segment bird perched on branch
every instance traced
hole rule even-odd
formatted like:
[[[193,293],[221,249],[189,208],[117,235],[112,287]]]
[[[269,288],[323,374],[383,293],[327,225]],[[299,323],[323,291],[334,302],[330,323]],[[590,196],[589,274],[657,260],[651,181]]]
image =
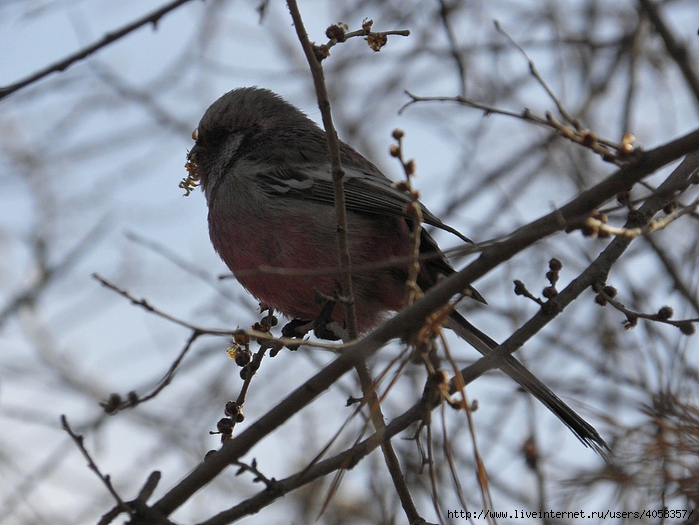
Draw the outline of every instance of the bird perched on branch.
[[[196,143],[188,155],[189,184],[199,181],[207,199],[209,231],[213,246],[241,284],[259,300],[292,319],[312,322],[323,314],[342,325],[346,310],[340,306],[329,311],[320,297],[336,297],[339,290],[339,264],[333,182],[325,132],[297,108],[269,90],[253,87],[234,89],[215,101],[206,111],[196,131]],[[406,281],[414,246],[411,238],[413,219],[405,208],[412,198],[397,187],[373,164],[347,144],[340,142],[347,221],[347,233],[352,264],[353,295],[359,331],[365,333],[406,303]],[[510,355],[500,368],[543,403],[571,429],[582,442],[599,450],[607,447],[599,433]],[[420,230],[420,266],[416,282],[425,291],[443,277],[455,272],[429,232]],[[484,355],[499,345],[454,311],[450,315],[447,325]],[[468,240],[421,205],[423,222]],[[472,287],[466,294],[485,302]]]

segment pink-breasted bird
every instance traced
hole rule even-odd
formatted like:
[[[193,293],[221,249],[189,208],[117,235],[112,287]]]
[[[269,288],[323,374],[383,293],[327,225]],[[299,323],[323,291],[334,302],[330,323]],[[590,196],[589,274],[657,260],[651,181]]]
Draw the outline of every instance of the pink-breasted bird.
[[[200,182],[207,200],[209,232],[214,248],[239,281],[254,297],[291,319],[309,321],[319,319],[325,303],[318,297],[332,297],[339,292],[339,273],[322,272],[338,268],[337,233],[331,165],[324,131],[300,110],[269,90],[251,87],[231,90],[213,103],[203,115],[196,132],[196,143],[188,155],[190,177]],[[410,260],[413,244],[410,238],[412,219],[405,210],[411,198],[398,188],[373,164],[347,144],[340,142],[347,215],[348,237],[353,268],[363,268],[352,275],[359,331],[366,332],[404,305],[409,262],[380,266],[387,261]],[[607,447],[597,431],[569,407],[513,357],[509,356],[501,368],[562,420],[583,443],[599,451]],[[417,283],[423,290],[455,271],[429,233],[421,229],[420,251],[423,256]],[[485,356],[498,344],[454,311],[447,325]],[[425,223],[466,238],[444,223],[423,206],[422,213]],[[344,323],[344,306],[332,309],[332,319]],[[284,268],[282,273],[261,271],[262,267]],[[472,297],[484,302],[480,294],[471,288]]]

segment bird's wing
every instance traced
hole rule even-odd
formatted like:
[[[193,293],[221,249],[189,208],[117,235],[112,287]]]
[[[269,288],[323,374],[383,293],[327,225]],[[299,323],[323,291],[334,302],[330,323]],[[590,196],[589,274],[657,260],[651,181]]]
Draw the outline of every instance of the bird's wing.
[[[407,219],[413,218],[406,212],[406,205],[411,202],[410,196],[395,187],[392,181],[379,172],[351,167],[343,167],[345,172],[344,191],[347,209],[359,213],[381,215],[390,215]],[[334,205],[334,191],[332,177],[328,166],[320,167],[288,168],[277,168],[257,174],[257,180],[267,194],[312,201],[329,205]],[[453,234],[470,244],[472,241],[455,229],[444,223],[421,203],[421,209],[424,222]]]
[[[377,170],[345,168],[344,191],[347,209],[359,213],[398,217],[408,219],[413,218],[406,211],[406,205],[412,201],[407,194],[397,189],[390,180]],[[305,200],[332,206],[334,202],[334,191],[332,178],[328,166],[314,168],[274,168],[257,174],[256,179],[266,193],[272,196]],[[425,266],[430,274],[430,283],[419,283],[427,287],[435,285],[439,275],[449,275],[455,271],[430,234],[424,228],[421,232],[420,253],[426,257]],[[425,223],[454,234],[466,242],[473,242],[453,228],[445,224],[421,204],[423,219]],[[477,301],[487,304],[484,298],[474,288],[469,286],[470,296]]]

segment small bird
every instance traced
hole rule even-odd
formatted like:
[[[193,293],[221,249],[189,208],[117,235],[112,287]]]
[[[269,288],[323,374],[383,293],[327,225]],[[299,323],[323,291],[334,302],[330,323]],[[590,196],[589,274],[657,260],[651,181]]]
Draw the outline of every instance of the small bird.
[[[207,201],[209,233],[214,248],[239,281],[255,298],[293,320],[314,321],[327,313],[327,302],[319,299],[337,296],[339,289],[339,265],[333,183],[325,132],[300,110],[269,90],[250,87],[235,89],[223,95],[206,110],[194,135],[196,143],[188,154],[189,182],[199,181]],[[359,332],[365,333],[405,304],[409,262],[413,248],[411,232],[413,218],[406,212],[411,196],[400,190],[372,163],[346,143],[339,142],[346,202],[348,240],[353,269],[353,288]],[[500,368],[543,403],[569,427],[583,443],[601,451],[608,447],[597,431],[536,378],[514,356],[509,356]],[[455,271],[427,230],[420,229],[421,262],[417,283],[424,291]],[[499,345],[456,312],[451,314],[447,325],[484,355]],[[423,222],[467,239],[421,205]],[[329,318],[343,325],[345,308],[338,307],[331,310]],[[486,302],[472,287],[469,294],[476,300]],[[260,271],[263,267],[282,268],[283,272]]]

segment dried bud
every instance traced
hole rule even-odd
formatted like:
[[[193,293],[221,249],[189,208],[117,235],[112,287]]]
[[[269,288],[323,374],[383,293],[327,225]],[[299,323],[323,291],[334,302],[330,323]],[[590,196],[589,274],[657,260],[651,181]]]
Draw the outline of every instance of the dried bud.
[[[325,44],[318,46],[314,45],[313,47],[314,55],[318,62],[323,62],[321,61],[330,56],[330,47]]]
[[[630,199],[630,192],[628,191],[623,191],[618,193],[616,198],[618,203],[624,206],[625,206],[629,203]]]
[[[598,140],[596,136],[593,132],[589,131],[583,131],[580,135],[581,141],[582,139],[582,144],[589,147],[596,143],[597,143]]]
[[[330,40],[334,40],[338,42],[344,42],[346,39],[345,35],[346,27],[343,23],[337,23],[339,24],[334,24],[330,26],[326,29],[326,35]]]
[[[555,284],[559,279],[559,274],[555,271],[550,271],[546,273],[546,278],[552,283],[550,284]]]
[[[243,367],[247,365],[251,361],[252,354],[250,350],[246,348],[237,351],[235,357],[235,361],[238,366]]]
[[[616,288],[612,286],[608,285],[603,288],[603,290],[604,294],[611,298],[617,297],[616,296],[618,292]]]
[[[581,233],[586,237],[595,237],[599,231],[598,226],[594,224],[590,221],[586,221],[586,222],[581,228]]]
[[[664,320],[670,319],[673,315],[674,313],[672,308],[668,306],[664,306],[658,311],[657,316],[658,318]]]
[[[234,400],[233,402],[232,400],[227,402],[224,409],[224,414],[229,417],[230,417],[236,414],[238,409],[238,405]]]
[[[396,157],[396,158],[400,156],[400,146],[394,144],[390,146],[389,152],[392,157]]]
[[[380,51],[381,48],[386,45],[387,41],[387,36],[378,33],[374,33],[366,37],[366,40],[371,49],[376,52]]]
[[[392,133],[392,137],[396,140],[401,140],[404,136],[404,131],[400,129],[394,129]]]
[[[619,154],[623,156],[627,156],[633,153],[634,152],[634,148],[632,144],[622,144],[618,150]]]
[[[228,418],[221,418],[217,424],[217,431],[223,434],[231,434],[233,429],[233,425],[232,421]]]
[[[689,322],[682,322],[677,325],[681,332],[685,335],[692,335],[696,332],[695,327],[693,323]]]
[[[407,182],[403,181],[395,183],[394,182],[394,187],[400,191],[403,192],[410,192],[410,187]]]
[[[563,266],[561,261],[556,258],[552,258],[549,262],[549,267],[551,271],[557,272],[561,270]]]
[[[120,395],[116,393],[114,393],[109,396],[108,401],[100,403],[100,404],[104,410],[107,414],[112,414],[116,413],[120,405],[121,405],[122,399]]]
[[[607,215],[597,210],[593,210],[592,214],[591,212],[591,217],[595,219],[596,219],[602,223],[606,224],[608,222],[608,218]]]
[[[434,372],[433,379],[437,385],[447,385],[449,382],[449,375],[446,371],[442,369],[439,369]]]
[[[514,289],[514,293],[517,295],[525,295],[526,293],[526,288],[524,284],[520,281],[518,280],[514,280],[513,282],[515,286]]]
[[[242,332],[239,332],[234,335],[233,340],[234,338],[234,343],[240,345],[248,345],[250,342],[250,338],[246,333]]]
[[[528,438],[524,443],[522,447],[522,451],[525,458],[525,462],[530,469],[534,471],[537,467],[538,459],[538,453],[536,447],[532,438]]]
[[[416,164],[414,159],[410,159],[405,165],[405,168],[407,175],[413,175],[415,172],[416,168]]]
[[[128,391],[127,397],[129,404],[133,406],[137,405],[140,401],[138,394],[134,391],[130,391],[129,393]]]
[[[261,319],[259,323],[255,323],[253,329],[264,332],[269,332],[271,328],[278,324],[278,319],[274,316],[266,316]]]
[[[633,153],[635,148],[634,149],[634,144],[636,140],[634,134],[628,133],[623,135],[621,145],[618,150],[619,154],[622,156],[627,156]]]
[[[595,301],[598,305],[602,306],[606,306],[607,305],[607,301],[602,295],[598,294],[597,294],[595,298]]]
[[[558,292],[554,286],[550,286],[543,289],[542,294],[546,299],[551,299],[557,296]]]
[[[663,207],[663,212],[667,215],[671,214],[672,213],[677,210],[678,204],[678,203],[676,199],[674,199],[669,202]]]

